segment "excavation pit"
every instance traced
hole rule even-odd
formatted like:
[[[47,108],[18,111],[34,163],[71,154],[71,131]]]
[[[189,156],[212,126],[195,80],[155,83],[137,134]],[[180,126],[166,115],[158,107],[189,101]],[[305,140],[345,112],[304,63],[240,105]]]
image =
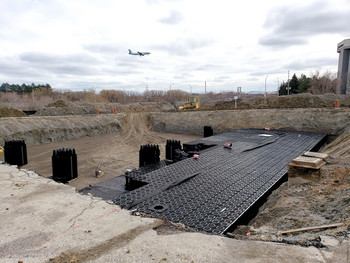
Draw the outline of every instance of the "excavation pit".
[[[133,179],[146,184],[134,190],[122,193],[116,191],[113,199],[115,203],[125,208],[136,210],[143,213],[177,222],[198,230],[219,234],[223,234],[233,227],[250,213],[255,204],[264,199],[269,192],[283,181],[287,172],[287,165],[295,158],[301,154],[319,147],[326,138],[326,134],[322,133],[287,131],[266,131],[250,129],[233,131],[197,140],[186,144],[194,147],[199,144],[204,151],[199,151],[199,159],[189,158],[170,165],[165,165],[148,172],[133,173]],[[98,195],[103,198],[111,198],[113,190],[109,189],[109,193],[105,195]],[[232,148],[228,149],[222,146],[226,142],[232,142]],[[93,187],[89,191],[96,196]]]

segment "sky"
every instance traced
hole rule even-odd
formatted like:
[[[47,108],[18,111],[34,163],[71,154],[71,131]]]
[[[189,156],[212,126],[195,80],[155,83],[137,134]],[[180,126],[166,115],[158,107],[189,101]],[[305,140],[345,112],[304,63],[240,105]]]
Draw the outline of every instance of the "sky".
[[[21,84],[49,84],[56,90],[70,90],[74,91],[111,89],[142,92],[146,90],[163,90],[178,89],[194,93],[234,91],[240,86],[243,92],[264,92],[265,88],[269,92],[277,91],[278,85],[288,80],[288,70],[292,74],[311,76],[316,70],[337,72],[338,62],[337,44],[345,39],[350,38],[350,0],[295,0],[291,1],[279,0],[218,0],[214,1],[180,0],[0,0],[0,83]],[[127,50],[152,52],[147,56],[130,56]]]

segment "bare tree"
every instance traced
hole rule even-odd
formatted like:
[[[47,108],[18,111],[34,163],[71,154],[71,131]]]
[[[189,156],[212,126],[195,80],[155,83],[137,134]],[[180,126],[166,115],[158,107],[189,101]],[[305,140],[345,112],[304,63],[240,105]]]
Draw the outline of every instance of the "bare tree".
[[[124,103],[125,101],[125,95],[126,95],[123,91],[117,90],[102,90],[100,93],[100,95],[108,101],[112,103]]]
[[[312,74],[311,79],[311,87],[309,91],[313,94],[336,93],[336,82],[337,84],[336,74],[332,72],[328,71],[327,71],[321,75],[319,70],[317,70]]]

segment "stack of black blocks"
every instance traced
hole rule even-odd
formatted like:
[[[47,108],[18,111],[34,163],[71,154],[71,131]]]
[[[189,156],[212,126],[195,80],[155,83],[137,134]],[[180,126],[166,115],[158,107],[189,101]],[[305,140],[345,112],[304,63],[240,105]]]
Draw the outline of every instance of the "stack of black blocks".
[[[213,136],[213,130],[211,126],[204,126],[204,138],[208,137]]]
[[[166,159],[174,161],[175,159],[176,150],[182,150],[181,143],[179,140],[167,140],[166,147]]]
[[[160,161],[160,152],[159,147],[158,145],[154,145],[149,144],[145,145],[141,145],[140,147],[139,154],[139,167],[142,167],[147,165],[150,164],[156,163]]]
[[[28,163],[27,158],[27,152],[26,145],[24,140],[8,140],[10,141],[5,141],[4,150],[4,156],[5,162],[11,165],[23,166],[24,165]]]
[[[77,159],[77,155],[76,154],[75,149],[69,149],[61,148],[63,149],[58,149],[53,151],[52,160],[52,166],[53,180],[64,183],[66,183],[69,181],[78,177]]]

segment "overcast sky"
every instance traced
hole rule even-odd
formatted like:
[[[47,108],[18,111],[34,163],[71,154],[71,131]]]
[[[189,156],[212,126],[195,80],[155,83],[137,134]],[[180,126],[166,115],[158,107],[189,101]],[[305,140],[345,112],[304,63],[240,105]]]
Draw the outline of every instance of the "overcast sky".
[[[187,91],[203,93],[205,80],[207,84],[207,90],[216,92],[234,90],[240,85],[243,92],[256,91],[263,92],[266,84],[268,92],[277,90],[278,82],[287,81],[288,72],[309,75],[316,70],[336,72],[338,63],[337,44],[350,36],[350,0],[295,0],[291,1],[277,0],[210,0],[206,1],[186,0],[0,0],[0,83],[7,82],[11,84],[33,83],[40,84],[48,83],[55,89],[68,90],[84,90],[93,88],[98,91],[105,89],[118,89],[144,91],[147,85],[149,90],[181,89]],[[149,51],[151,55],[142,57],[128,55],[129,48],[133,51]]]

